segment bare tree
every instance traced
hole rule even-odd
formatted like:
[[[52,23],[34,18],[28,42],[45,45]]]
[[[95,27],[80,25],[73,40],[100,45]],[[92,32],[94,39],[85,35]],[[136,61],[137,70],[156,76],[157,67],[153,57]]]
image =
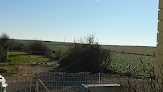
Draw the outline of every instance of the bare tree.
[[[5,33],[2,33],[0,37],[1,44],[3,47],[8,40],[9,40],[9,36]]]

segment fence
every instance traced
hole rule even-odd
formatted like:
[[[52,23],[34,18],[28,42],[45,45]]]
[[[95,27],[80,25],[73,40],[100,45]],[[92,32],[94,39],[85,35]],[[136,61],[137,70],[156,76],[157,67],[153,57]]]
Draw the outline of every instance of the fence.
[[[77,92],[77,89],[83,84],[107,84],[120,83],[123,85],[132,86],[139,85],[139,90],[141,85],[142,88],[145,84],[147,90],[148,88],[149,90],[150,85],[149,87],[148,84],[146,80],[134,79],[129,79],[132,81],[128,81],[128,79],[126,78],[122,78],[115,75],[106,74],[102,73],[93,74],[87,73],[73,73],[55,72],[46,72],[48,73],[34,74],[29,73],[24,75],[22,74],[16,74],[8,75],[4,75],[8,85],[7,90],[7,92]],[[135,83],[135,85],[132,84]],[[141,89],[145,90],[144,89],[144,88]],[[132,83],[129,83],[130,82]]]
[[[6,80],[7,80],[8,87],[7,88],[7,92],[49,92],[76,92],[79,87],[83,84],[99,84],[116,83],[120,81],[118,81],[109,79],[110,74],[103,74],[99,73],[95,74],[85,73],[73,73],[55,72],[49,72],[45,73],[42,73],[38,75],[29,73],[24,75],[22,74],[16,74],[8,75],[4,75]]]

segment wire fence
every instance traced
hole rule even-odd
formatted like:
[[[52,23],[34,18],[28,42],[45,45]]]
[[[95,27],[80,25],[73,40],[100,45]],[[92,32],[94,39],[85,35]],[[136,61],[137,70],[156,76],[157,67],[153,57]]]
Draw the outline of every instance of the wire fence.
[[[29,73],[24,75],[23,74],[19,74],[5,75],[5,79],[6,79],[8,85],[7,90],[7,92],[76,92],[79,87],[83,84],[105,84],[112,83],[110,82],[114,80],[110,80],[109,78],[110,74],[105,74],[101,73],[93,74],[83,72],[79,73],[74,73],[56,72],[46,72],[48,73],[34,74]],[[118,81],[114,81],[114,84],[115,83],[119,82]]]
[[[100,73],[92,74],[84,72],[78,73],[74,73],[56,72],[46,72],[48,73],[32,74],[31,73],[25,74],[16,74],[4,75],[8,85],[7,90],[7,92],[77,92],[78,88],[83,84],[95,84],[93,85],[100,84],[116,84],[127,85],[127,88],[131,86],[135,87],[136,85],[140,85],[140,83],[142,88],[143,86],[143,84],[146,88],[145,89],[149,89],[150,87],[149,83],[148,85],[148,80],[140,79],[136,79],[130,78],[130,80],[129,82],[128,78],[123,78],[119,76],[115,75],[111,75],[106,73]],[[140,86],[136,86],[139,88],[140,89]],[[129,83],[130,81],[132,83]],[[142,90],[142,89],[144,90],[144,88],[141,89]],[[142,91],[142,92],[146,92],[144,91]],[[126,90],[125,92],[127,92]]]

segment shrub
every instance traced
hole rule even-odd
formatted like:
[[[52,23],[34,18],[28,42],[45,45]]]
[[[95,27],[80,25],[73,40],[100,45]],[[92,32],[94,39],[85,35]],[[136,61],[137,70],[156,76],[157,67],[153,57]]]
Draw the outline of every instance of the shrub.
[[[0,62],[1,62],[5,61],[3,60],[4,54],[4,49],[1,45],[0,47]]]
[[[47,46],[41,42],[39,41],[33,41],[31,42],[30,42],[26,45],[24,49],[26,49],[24,50],[32,54],[45,55],[49,50]]]
[[[106,71],[109,64],[111,60],[110,57],[111,55],[109,50],[103,49],[101,47],[98,43],[94,41],[94,36],[89,36],[85,38],[85,41],[81,40],[80,43],[76,43],[70,48],[69,49],[66,53],[65,57],[62,59],[61,59],[60,63],[60,67],[64,69],[65,71],[72,72],[89,72],[93,73],[100,72],[104,72]]]
[[[48,57],[53,60],[60,60],[62,57],[64,53],[63,51],[59,49],[60,50],[53,51],[50,53],[49,53]]]
[[[22,50],[23,44],[21,44],[15,40],[14,39],[10,39],[6,41],[4,45],[5,47],[9,47],[9,50],[20,51]]]
[[[9,38],[9,37],[6,33],[2,33],[0,37],[1,45],[4,46],[7,41]]]

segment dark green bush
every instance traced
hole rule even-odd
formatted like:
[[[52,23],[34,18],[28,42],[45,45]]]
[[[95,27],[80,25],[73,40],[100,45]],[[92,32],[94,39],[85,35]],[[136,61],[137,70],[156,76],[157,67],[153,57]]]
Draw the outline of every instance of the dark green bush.
[[[9,39],[9,36],[5,33],[2,33],[0,37],[0,43],[4,48],[6,43]]]
[[[4,53],[4,49],[1,45],[0,47],[0,62],[3,62]]]
[[[43,55],[47,54],[49,50],[48,48],[43,42],[39,41],[33,41],[31,42],[30,42],[24,46],[24,50],[32,54]]]
[[[59,49],[60,50],[53,51],[51,54],[53,55],[53,59],[56,60],[60,60],[62,57],[64,52],[63,51]]]
[[[104,72],[106,71],[109,64],[111,60],[110,61],[110,57],[111,55],[109,50],[103,49],[101,47],[98,43],[94,41],[94,36],[91,36],[87,37],[85,41],[80,41],[80,43],[76,43],[67,51],[65,56],[60,62],[60,68],[62,68],[66,71],[71,72],[92,72],[90,73]]]
[[[21,44],[15,40],[14,39],[11,39],[7,40],[5,44],[4,43],[5,47],[8,47],[10,51],[21,51],[23,47],[23,44]]]
[[[49,52],[51,53],[46,54],[46,58],[47,56],[50,60],[51,58],[51,61],[59,61],[63,56],[64,52],[63,51],[59,49],[59,50]]]

